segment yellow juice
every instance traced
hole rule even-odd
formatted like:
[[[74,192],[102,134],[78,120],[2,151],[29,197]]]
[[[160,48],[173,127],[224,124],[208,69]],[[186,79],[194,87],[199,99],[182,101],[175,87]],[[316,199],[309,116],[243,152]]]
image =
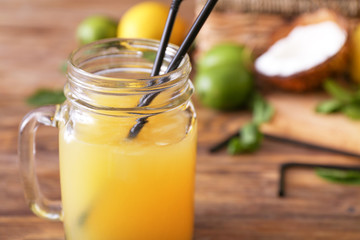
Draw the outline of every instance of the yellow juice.
[[[60,167],[63,208],[63,219],[65,228],[66,240],[192,240],[193,228],[193,202],[196,148],[196,121],[188,112],[173,110],[149,118],[148,122],[135,139],[128,140],[126,136],[131,126],[135,123],[134,118],[123,118],[109,117],[94,113],[78,114],[72,113],[72,117],[78,120],[59,124],[60,132],[59,138],[60,146]]]

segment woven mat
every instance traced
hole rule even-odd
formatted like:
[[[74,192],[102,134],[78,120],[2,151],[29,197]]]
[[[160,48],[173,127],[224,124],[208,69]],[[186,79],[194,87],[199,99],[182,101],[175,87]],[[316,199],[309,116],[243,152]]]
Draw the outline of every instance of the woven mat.
[[[253,50],[256,55],[262,53],[269,44],[271,35],[280,27],[285,25],[301,13],[310,12],[324,7],[335,10],[342,15],[348,18],[349,22],[349,28],[352,29],[359,23],[360,17],[360,0],[220,0],[199,34],[196,41],[197,45],[198,53],[208,50],[215,44],[223,42],[236,42],[245,45]],[[197,14],[201,10],[206,0],[197,0],[196,9]]]
[[[336,11],[340,13],[345,16],[354,17],[360,17],[360,0],[219,0],[216,6],[216,11],[238,12],[267,13],[273,13],[289,15],[297,14],[310,11],[313,11],[320,8],[328,8]],[[202,5],[207,1],[203,0],[197,0],[198,6]]]

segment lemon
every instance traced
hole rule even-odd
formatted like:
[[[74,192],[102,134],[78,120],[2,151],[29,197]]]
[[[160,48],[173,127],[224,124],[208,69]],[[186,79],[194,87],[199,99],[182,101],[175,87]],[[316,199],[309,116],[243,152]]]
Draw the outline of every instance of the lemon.
[[[353,80],[356,82],[360,83],[360,23],[356,28],[353,34],[352,39],[352,48],[351,57],[350,72],[352,80]]]
[[[169,7],[161,3],[155,2],[147,1],[135,5],[126,11],[118,25],[118,32],[117,36],[121,38],[143,38],[160,40],[162,35],[169,11]],[[187,24],[186,24],[185,20],[178,15],[175,22],[170,39],[170,43],[180,45],[184,38],[186,33]]]
[[[78,40],[81,44],[86,44],[100,39],[116,37],[117,23],[116,21],[109,17],[108,16],[94,15],[95,16],[90,16],[84,19],[78,26],[76,36]]]

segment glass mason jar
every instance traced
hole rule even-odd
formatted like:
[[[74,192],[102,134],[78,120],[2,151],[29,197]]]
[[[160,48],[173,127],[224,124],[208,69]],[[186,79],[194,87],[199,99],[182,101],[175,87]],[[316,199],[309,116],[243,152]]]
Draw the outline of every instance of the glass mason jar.
[[[62,105],[39,108],[28,114],[21,123],[19,143],[20,168],[25,190],[25,194],[31,208],[38,216],[63,221],[67,240],[142,240],[147,239],[161,240],[191,240],[193,232],[194,200],[194,183],[197,133],[196,128],[196,114],[190,99],[193,92],[193,86],[189,78],[191,67],[187,54],[176,70],[159,76],[149,77],[159,43],[158,41],[139,39],[109,39],[83,46],[72,53],[68,62],[68,80],[64,91],[67,99]],[[34,138],[36,129],[40,124],[59,127],[59,153],[62,206],[42,196],[36,179],[34,165]],[[170,44],[166,51],[162,68],[163,73],[178,49]]]

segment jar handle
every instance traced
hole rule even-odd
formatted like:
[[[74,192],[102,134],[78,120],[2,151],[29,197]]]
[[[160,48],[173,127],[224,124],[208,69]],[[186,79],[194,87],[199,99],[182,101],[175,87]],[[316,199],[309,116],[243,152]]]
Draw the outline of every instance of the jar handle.
[[[24,188],[25,197],[30,208],[35,214],[41,217],[53,220],[62,220],[62,209],[60,201],[54,201],[48,199],[41,193],[35,169],[35,137],[37,128],[41,125],[57,127],[57,122],[55,119],[55,115],[58,109],[58,105],[48,106],[37,108],[26,115],[20,125],[19,134],[18,151],[20,163],[20,173]]]

